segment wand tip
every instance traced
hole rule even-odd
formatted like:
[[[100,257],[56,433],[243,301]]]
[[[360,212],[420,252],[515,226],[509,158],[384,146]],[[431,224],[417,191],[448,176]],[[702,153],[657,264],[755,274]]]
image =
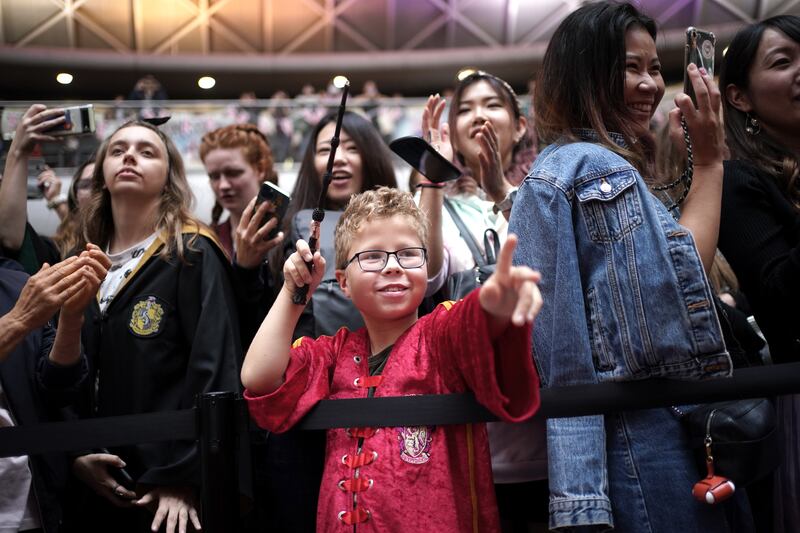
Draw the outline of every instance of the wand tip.
[[[342,89],[350,84],[349,80],[346,76],[342,75],[338,75],[333,78],[332,82],[335,87],[339,89]]]

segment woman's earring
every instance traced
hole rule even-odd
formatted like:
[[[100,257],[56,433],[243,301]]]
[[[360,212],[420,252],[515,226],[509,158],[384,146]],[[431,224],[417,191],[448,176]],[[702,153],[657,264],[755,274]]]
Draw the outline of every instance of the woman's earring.
[[[749,134],[754,136],[759,134],[761,130],[760,124],[758,120],[747,113],[745,123],[745,131]]]

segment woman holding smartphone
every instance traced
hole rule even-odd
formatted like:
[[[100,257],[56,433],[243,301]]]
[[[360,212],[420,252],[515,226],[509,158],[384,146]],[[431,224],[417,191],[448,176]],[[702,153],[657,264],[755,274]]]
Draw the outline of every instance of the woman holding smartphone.
[[[535,100],[538,134],[549,146],[539,154],[513,205],[509,231],[520,236],[515,261],[541,270],[544,305],[533,333],[534,354],[545,387],[660,377],[696,380],[730,375],[731,368],[705,272],[711,266],[716,249],[722,176],[722,137],[719,117],[720,93],[710,76],[691,64],[687,70],[697,97],[698,109],[683,92],[674,98],[678,108],[669,113],[674,139],[682,139],[681,118],[685,119],[694,149],[694,181],[677,221],[648,188],[654,182],[650,120],[665,91],[655,43],[656,24],[631,5],[600,2],[581,7],[563,20],[550,41],[537,82]],[[551,527],[614,527],[614,531],[730,531],[725,504],[712,506],[692,498],[692,486],[701,478],[680,419],[667,407],[547,421]],[[747,512],[737,526],[746,528]]]
[[[145,122],[134,121],[121,125],[98,149],[91,195],[83,220],[83,240],[99,245],[111,257],[112,265],[83,328],[83,337],[92,375],[86,414],[113,416],[192,408],[195,395],[209,391],[239,391],[238,368],[241,352],[234,297],[227,258],[210,233],[190,214],[191,196],[181,157],[171,140],[157,128]],[[77,515],[77,531],[142,531],[166,523],[168,533],[191,526],[199,528],[198,490],[200,477],[197,442],[174,441],[127,446],[79,457],[74,463],[73,472],[97,494]],[[115,480],[112,469],[124,467],[136,483],[128,488]]]
[[[260,186],[265,182],[278,183],[271,149],[266,138],[254,124],[237,124],[216,129],[204,135],[198,152],[209,177],[211,187],[215,195],[215,202],[212,212],[212,226],[233,265],[243,347],[247,346],[269,310],[275,297],[272,275],[266,259],[271,249],[279,249],[285,234],[281,232],[269,238],[282,222],[274,217],[262,224],[263,219],[275,208],[268,202],[263,203],[253,212]],[[219,223],[224,210],[228,211],[228,219]]]
[[[719,246],[729,261],[752,308],[755,319],[768,341],[770,357],[776,363],[800,361],[800,252],[800,127],[797,97],[800,72],[800,16],[777,16],[743,28],[733,39],[724,58],[721,73],[721,86],[725,93],[724,108],[726,135],[732,159],[725,162],[723,201]],[[800,482],[800,465],[796,454],[800,422],[800,395],[780,397],[777,404],[785,441],[783,465],[776,471],[772,494],[765,499],[774,515],[773,532],[797,531],[800,526],[800,511],[796,503]]]
[[[211,187],[215,195],[215,204],[212,211],[212,227],[219,237],[221,243],[230,256],[235,259],[237,264],[245,268],[255,268],[261,264],[269,251],[283,241],[283,235],[279,234],[271,240],[267,238],[270,232],[279,225],[280,221],[272,219],[262,226],[260,222],[268,212],[270,205],[260,205],[255,217],[250,215],[261,184],[267,180],[277,185],[277,174],[274,169],[272,151],[266,138],[254,124],[241,124],[219,128],[204,135],[199,150],[201,159],[209,176]],[[224,209],[230,214],[225,222],[219,223]]]

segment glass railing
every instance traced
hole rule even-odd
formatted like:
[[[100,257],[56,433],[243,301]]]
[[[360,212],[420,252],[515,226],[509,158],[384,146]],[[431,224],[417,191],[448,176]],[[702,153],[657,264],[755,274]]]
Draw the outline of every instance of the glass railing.
[[[201,139],[204,133],[225,125],[252,122],[269,138],[276,164],[282,169],[292,168],[301,158],[306,145],[308,133],[322,116],[338,107],[338,98],[300,97],[294,99],[239,101],[214,100],[210,101],[156,101],[44,102],[50,107],[93,103],[95,109],[96,135],[70,138],[59,146],[45,147],[45,153],[52,166],[66,167],[75,166],[95,149],[98,143],[123,122],[137,117],[171,116],[170,120],[161,127],[172,139],[182,154],[188,169],[198,169],[201,165],[198,154]],[[387,142],[401,136],[419,134],[419,126],[426,99],[393,97],[370,100],[353,97],[348,103],[348,109],[361,113],[372,122]],[[34,102],[0,101],[3,110],[0,125],[6,144],[24,112]],[[529,99],[525,98],[524,102],[526,109]]]

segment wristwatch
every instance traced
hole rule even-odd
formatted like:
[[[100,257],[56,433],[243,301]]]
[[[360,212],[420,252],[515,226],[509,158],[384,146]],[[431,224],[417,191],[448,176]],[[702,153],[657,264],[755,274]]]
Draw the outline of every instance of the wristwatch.
[[[56,209],[60,205],[66,203],[68,199],[66,195],[62,193],[50,200],[46,204],[48,209]]]
[[[512,188],[512,190],[508,193],[504,199],[497,203],[493,207],[493,211],[496,215],[499,212],[503,212],[511,209],[519,188]]]

